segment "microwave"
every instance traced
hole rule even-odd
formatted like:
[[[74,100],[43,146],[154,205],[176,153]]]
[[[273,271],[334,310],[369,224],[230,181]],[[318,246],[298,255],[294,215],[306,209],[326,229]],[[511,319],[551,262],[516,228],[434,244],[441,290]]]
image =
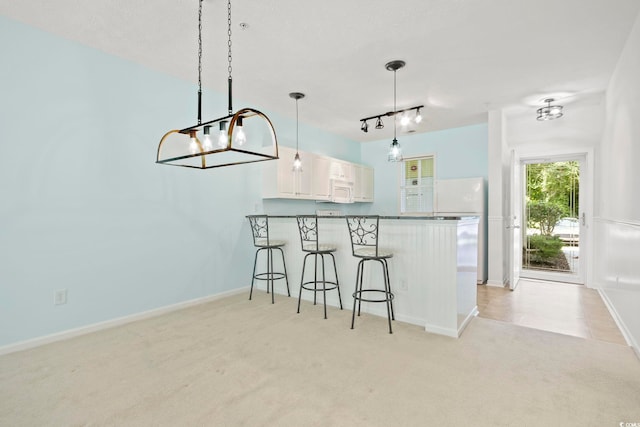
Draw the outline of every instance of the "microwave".
[[[336,179],[330,179],[330,201],[334,203],[354,203],[354,187],[353,183],[348,181]]]

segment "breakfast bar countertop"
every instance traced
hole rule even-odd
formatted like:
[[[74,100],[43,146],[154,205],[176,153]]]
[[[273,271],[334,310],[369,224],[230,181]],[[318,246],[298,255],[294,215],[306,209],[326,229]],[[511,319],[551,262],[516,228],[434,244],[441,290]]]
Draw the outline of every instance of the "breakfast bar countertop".
[[[469,214],[464,216],[444,216],[440,215],[428,216],[392,216],[380,215],[379,218],[383,220],[450,220],[459,220],[471,217],[478,217],[478,215]],[[344,219],[347,215],[342,214],[340,215],[316,215],[320,218],[340,218]],[[271,218],[296,218],[298,215],[267,215]],[[362,214],[362,216],[367,216],[373,214]],[[359,216],[358,214],[354,214],[355,216]],[[314,215],[313,213],[308,215]]]

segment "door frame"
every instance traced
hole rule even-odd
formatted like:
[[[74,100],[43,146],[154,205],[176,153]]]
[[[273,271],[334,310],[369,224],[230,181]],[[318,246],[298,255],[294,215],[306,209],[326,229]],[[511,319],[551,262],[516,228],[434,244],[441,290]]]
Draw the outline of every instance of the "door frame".
[[[593,275],[593,268],[590,261],[593,253],[591,224],[593,216],[594,171],[593,164],[593,149],[576,149],[538,151],[534,150],[519,151],[519,163],[521,170],[524,164],[539,162],[541,163],[558,161],[577,160],[581,161],[580,176],[580,208],[579,217],[581,222],[580,237],[580,283],[590,288]],[[519,204],[521,208],[520,212],[524,215],[525,209],[525,180],[522,178]],[[563,273],[545,273],[546,278],[544,280],[566,281],[566,275],[563,280]],[[513,242],[508,250],[514,251]]]

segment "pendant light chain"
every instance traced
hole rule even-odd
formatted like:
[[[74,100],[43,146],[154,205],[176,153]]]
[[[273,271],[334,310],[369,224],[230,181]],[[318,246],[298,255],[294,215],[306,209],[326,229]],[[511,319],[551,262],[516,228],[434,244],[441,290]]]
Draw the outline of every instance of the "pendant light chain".
[[[201,124],[201,110],[202,88],[202,83],[201,79],[202,69],[202,1],[204,0],[199,0],[198,23],[198,114],[197,119],[198,125]]]
[[[298,100],[296,97],[296,152],[297,154],[298,150],[299,132],[298,130],[299,128],[298,113]]]
[[[231,0],[228,0],[228,113],[232,114],[233,110],[232,105],[232,44],[231,37],[232,33],[231,26]]]
[[[232,48],[231,33],[232,35],[231,26],[231,4],[230,0],[228,2],[228,75],[229,79],[231,79],[232,71],[232,53],[231,46]]]

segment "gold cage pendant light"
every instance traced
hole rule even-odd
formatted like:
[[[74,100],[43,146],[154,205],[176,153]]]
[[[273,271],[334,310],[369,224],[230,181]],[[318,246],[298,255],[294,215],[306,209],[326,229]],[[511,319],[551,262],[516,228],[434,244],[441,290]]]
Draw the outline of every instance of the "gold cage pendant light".
[[[228,45],[228,115],[202,123],[201,117],[202,93],[201,75],[202,53],[202,6],[203,0],[199,0],[198,21],[198,109],[197,124],[183,129],[169,131],[161,138],[157,151],[156,163],[160,164],[202,169],[206,169],[278,159],[278,145],[275,130],[269,118],[261,112],[252,108],[243,108],[234,113],[232,106],[231,1],[227,1]],[[218,135],[212,135],[212,130]]]

